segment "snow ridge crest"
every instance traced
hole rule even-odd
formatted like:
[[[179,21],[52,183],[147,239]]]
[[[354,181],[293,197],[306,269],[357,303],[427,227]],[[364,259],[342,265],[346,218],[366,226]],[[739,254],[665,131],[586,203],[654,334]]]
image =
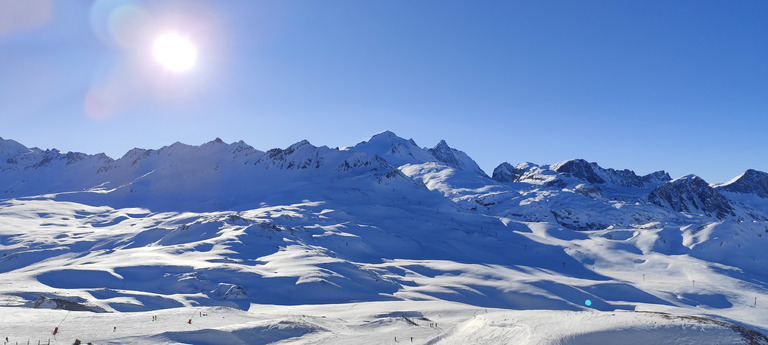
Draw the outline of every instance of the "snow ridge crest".
[[[752,169],[748,169],[744,173],[728,183],[718,186],[717,188],[728,192],[744,194],[754,194],[761,198],[768,198],[768,173],[759,171]]]
[[[457,169],[471,172],[484,177],[488,177],[485,173],[474,160],[462,151],[450,147],[444,140],[440,140],[436,146],[429,149],[419,147],[413,139],[405,139],[398,136],[394,133],[390,131],[386,131],[375,135],[369,140],[360,143],[349,149],[355,151],[362,152],[366,152],[380,156],[394,166],[402,166],[406,164],[422,164],[432,162],[446,165]]]

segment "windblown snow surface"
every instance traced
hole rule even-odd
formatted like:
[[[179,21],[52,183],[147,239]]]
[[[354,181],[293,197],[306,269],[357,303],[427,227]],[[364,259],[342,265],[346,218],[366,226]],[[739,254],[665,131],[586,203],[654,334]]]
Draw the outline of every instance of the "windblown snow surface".
[[[768,203],[764,191],[768,174],[750,171],[726,184],[712,185],[693,175],[672,179],[663,171],[641,177],[628,170],[606,169],[579,159],[548,165],[503,163],[489,178],[467,154],[450,147],[443,141],[430,150],[386,131],[358,145],[340,149],[316,147],[304,140],[287,148],[259,151],[242,142],[228,144],[215,140],[197,147],[176,143],[157,150],[134,149],[121,158],[28,148],[12,140],[0,140],[0,338],[12,344],[32,343],[155,344],[395,344],[768,344],[768,269]]]

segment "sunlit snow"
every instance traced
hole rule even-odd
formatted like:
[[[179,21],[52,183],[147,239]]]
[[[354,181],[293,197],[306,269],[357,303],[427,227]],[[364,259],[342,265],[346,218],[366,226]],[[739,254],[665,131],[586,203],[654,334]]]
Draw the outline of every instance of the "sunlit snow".
[[[230,144],[217,140],[196,147],[177,143],[157,150],[134,149],[121,158],[30,149],[9,140],[0,140],[0,254],[0,336],[14,343],[73,343],[75,339],[96,344],[258,344],[278,342],[305,344],[471,344],[592,344],[597,343],[650,344],[751,343],[768,343],[758,332],[768,332],[768,275],[763,267],[768,258],[768,217],[765,199],[704,186],[691,179],[670,180],[662,174],[643,177],[574,161],[549,166],[521,165],[506,170],[515,181],[499,182],[478,171],[469,157],[443,142],[430,151],[387,131],[359,145],[339,150],[300,142],[285,149],[257,150],[242,142]],[[723,218],[703,201],[725,197],[732,213]],[[649,198],[655,192],[661,202]]]

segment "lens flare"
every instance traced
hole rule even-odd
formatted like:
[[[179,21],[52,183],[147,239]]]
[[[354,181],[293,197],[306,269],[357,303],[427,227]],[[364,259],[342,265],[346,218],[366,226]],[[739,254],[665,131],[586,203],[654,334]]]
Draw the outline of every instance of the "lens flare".
[[[16,32],[34,29],[42,26],[48,22],[52,17],[54,4],[51,0],[27,0],[23,1],[5,0],[0,0],[0,38],[13,34]]]
[[[158,37],[154,42],[153,51],[155,59],[165,68],[170,71],[177,72],[185,72],[191,69],[195,64],[197,57],[197,50],[195,46],[189,38],[173,33],[167,33]]]

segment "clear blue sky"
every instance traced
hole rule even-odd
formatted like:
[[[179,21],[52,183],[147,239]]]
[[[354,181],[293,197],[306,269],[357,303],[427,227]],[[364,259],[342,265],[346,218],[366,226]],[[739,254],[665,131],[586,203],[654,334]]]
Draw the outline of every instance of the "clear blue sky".
[[[489,174],[501,161],[547,164],[580,157],[607,167],[631,169],[643,174],[664,168],[674,177],[695,173],[710,182],[724,182],[750,168],[768,170],[768,1],[649,0],[559,1],[409,1],[309,0],[279,1],[163,1],[102,0],[98,1],[0,0],[0,136],[32,146],[90,153],[104,152],[117,159],[132,147],[157,148],[178,141],[195,145],[220,137],[228,142],[243,140],[260,150],[287,146],[304,138],[316,145],[349,146],[387,129],[430,148],[441,139],[471,155]],[[157,36],[170,29],[188,37],[198,49],[196,66],[184,73],[170,73],[153,60],[152,44]]]

